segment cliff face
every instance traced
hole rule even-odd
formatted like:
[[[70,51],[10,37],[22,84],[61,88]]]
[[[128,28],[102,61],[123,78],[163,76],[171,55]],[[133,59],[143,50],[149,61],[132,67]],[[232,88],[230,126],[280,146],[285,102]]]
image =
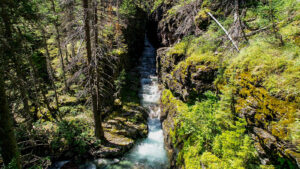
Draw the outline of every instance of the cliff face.
[[[300,83],[298,78],[300,69],[296,64],[299,60],[299,45],[296,40],[299,31],[287,32],[287,29],[295,29],[299,24],[296,18],[299,14],[299,8],[290,9],[293,14],[285,18],[282,13],[281,21],[286,24],[276,26],[280,38],[270,39],[275,36],[264,28],[251,29],[259,20],[260,14],[252,10],[268,4],[256,0],[252,4],[244,1],[238,2],[238,7],[235,2],[227,1],[193,1],[184,3],[169,1],[165,1],[152,13],[150,23],[158,27],[148,31],[153,43],[160,47],[157,51],[157,72],[165,90],[162,95],[161,107],[166,146],[170,155],[171,164],[173,168],[191,168],[187,160],[189,156],[186,146],[196,144],[197,141],[193,141],[193,133],[186,132],[182,116],[189,114],[191,105],[204,102],[207,97],[203,95],[208,91],[212,91],[217,94],[220,104],[219,109],[225,112],[221,116],[230,116],[230,121],[236,126],[238,117],[246,121],[245,131],[242,135],[251,138],[251,146],[255,147],[254,153],[259,154],[252,159],[259,159],[259,162],[245,162],[240,166],[247,167],[251,163],[256,164],[262,168],[267,167],[277,167],[296,168],[300,166],[299,133],[299,96]],[[203,158],[206,152],[212,153],[220,164],[226,160],[225,156],[226,152],[219,153],[215,147],[218,141],[211,139],[213,143],[208,143],[208,146],[198,152]],[[209,17],[208,12],[212,13],[228,31],[233,40],[240,48],[240,52],[236,52],[228,38],[219,26]],[[234,130],[225,123],[221,125],[220,133],[213,133],[214,138],[222,137],[223,133]],[[207,162],[199,157],[200,162],[198,167],[211,167],[218,162],[212,160]],[[292,48],[278,44],[282,39],[290,44]],[[291,7],[286,3],[276,10],[285,10],[284,5]],[[287,56],[294,54],[294,58]],[[238,150],[225,150],[229,152]]]

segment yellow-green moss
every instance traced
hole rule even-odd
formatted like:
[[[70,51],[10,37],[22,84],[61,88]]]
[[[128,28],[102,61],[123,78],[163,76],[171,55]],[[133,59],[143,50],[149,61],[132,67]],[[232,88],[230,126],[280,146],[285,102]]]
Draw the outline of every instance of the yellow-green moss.
[[[245,73],[241,73],[243,74],[238,75],[236,81],[237,84],[240,88],[239,93],[240,97],[238,97],[236,108],[237,112],[243,112],[245,108],[250,107],[256,111],[255,117],[255,121],[256,125],[264,124],[266,128],[270,128],[273,135],[285,140],[289,138],[290,130],[290,125],[295,122],[296,104],[290,102],[278,99],[269,95],[268,91],[262,87],[256,86],[259,80],[255,76]]]

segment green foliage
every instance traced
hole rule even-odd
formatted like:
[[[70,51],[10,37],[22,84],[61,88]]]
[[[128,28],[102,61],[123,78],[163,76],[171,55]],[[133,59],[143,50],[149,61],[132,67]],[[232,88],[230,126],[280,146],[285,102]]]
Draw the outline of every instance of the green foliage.
[[[126,81],[126,73],[125,69],[123,69],[117,79],[115,80],[116,90],[119,91],[123,88],[126,83],[125,79]]]
[[[17,163],[15,158],[13,158],[11,162],[6,166],[5,165],[4,169],[17,169],[18,167]]]
[[[169,17],[171,16],[175,16],[176,14],[179,10],[180,9],[186,5],[191,3],[196,1],[194,0],[180,0],[173,2],[171,1],[173,4],[172,8],[167,11]]]
[[[235,121],[229,116],[224,116],[224,112],[221,108],[224,104],[225,100],[219,100],[214,93],[209,91],[204,94],[205,98],[201,102],[197,102],[193,105],[188,106],[188,109],[181,110],[179,111],[180,107],[185,107],[186,105],[172,96],[171,92],[166,89],[163,93],[162,103],[170,108],[166,111],[172,112],[170,107],[174,107],[176,112],[180,112],[174,119],[175,127],[170,133],[176,146],[183,145],[178,156],[177,163],[180,165],[184,164],[187,169],[191,168],[192,169],[199,168],[203,165],[209,168],[237,168],[258,167],[257,158],[253,144],[249,136],[245,132],[246,121],[242,119]],[[225,125],[218,122],[222,117],[224,121],[231,121],[230,125]]]
[[[136,10],[137,6],[136,5],[135,0],[124,0],[121,5],[120,9],[120,13],[123,15],[128,16],[134,16],[136,14]]]
[[[198,37],[192,36],[188,36],[186,37],[178,43],[173,46],[167,53],[166,56],[171,57],[182,56],[182,55],[186,57],[192,56],[194,58],[189,60],[190,63],[193,59],[198,60],[205,60],[205,59],[211,62],[216,62],[220,56],[216,55],[215,58],[212,53],[213,51],[218,50],[218,45],[221,41],[214,39],[219,35],[216,35],[216,30],[214,30],[210,27],[208,32],[202,36]],[[212,29],[211,31],[209,30]]]
[[[300,82],[297,77],[299,77],[299,56],[300,50],[299,46],[291,45],[279,48],[267,42],[260,40],[258,40],[251,43],[251,46],[241,51],[238,57],[232,59],[232,63],[227,70],[227,74],[231,75],[232,73],[237,74],[247,71],[256,76],[260,78],[264,77],[261,85],[265,86],[272,94],[278,96],[282,95],[281,97],[292,95],[295,97],[299,96],[299,91],[297,86],[299,86]],[[279,81],[275,79],[282,79]]]
[[[226,168],[230,166],[230,168],[237,168],[241,167],[252,166],[251,168],[257,164],[257,161],[256,152],[253,145],[252,141],[249,136],[245,134],[247,122],[243,119],[239,119],[238,121],[235,121],[235,125],[232,125],[229,130],[224,131],[221,135],[219,135],[215,138],[213,143],[212,152],[222,160],[224,162],[220,165],[223,166],[220,168]],[[204,158],[205,160],[205,157],[201,157]]]
[[[66,149],[70,149],[70,150],[80,154],[85,152],[87,150],[86,147],[91,139],[92,141],[92,136],[90,132],[90,128],[89,124],[88,124],[83,121],[77,120],[73,120],[75,121],[63,121],[58,123],[58,127],[54,137],[51,143],[52,150],[53,149],[59,151]]]
[[[294,0],[251,1],[239,7],[243,8],[247,6],[246,18],[241,18],[247,26],[244,30],[246,34],[251,33],[255,30],[267,30],[259,32],[255,35],[248,37],[249,42],[246,46],[240,43],[240,53],[233,53],[226,48],[228,40],[221,39],[225,34],[215,22],[209,21],[205,11],[211,11],[228,31],[232,28],[234,19],[232,15],[225,16],[223,10],[213,11],[211,7],[221,1],[205,0],[202,4],[202,8],[195,18],[195,24],[205,25],[209,24],[200,30],[204,30],[199,37],[191,36],[186,37],[172,47],[162,59],[167,66],[166,70],[171,69],[170,74],[173,78],[162,79],[176,95],[177,91],[172,89],[172,85],[191,85],[184,83],[190,79],[189,74],[195,64],[197,69],[209,66],[219,69],[218,74],[214,84],[219,94],[218,98],[211,92],[205,93],[206,98],[195,103],[196,99],[188,104],[178,100],[168,89],[163,92],[162,99],[163,111],[169,112],[174,119],[174,128],[170,128],[170,135],[174,144],[179,151],[177,164],[185,168],[200,168],[204,166],[208,168],[276,168],[272,165],[260,165],[253,142],[247,133],[247,127],[255,126],[267,131],[278,139],[292,143],[296,146],[299,145],[299,127],[300,79],[300,62],[299,33],[300,3]],[[284,159],[278,154],[277,167],[292,167],[293,165],[289,159]],[[173,16],[182,5],[178,2],[168,11],[167,16]],[[285,148],[283,155],[299,157],[299,153]],[[279,46],[277,41],[281,35],[285,45]],[[171,62],[173,58],[181,60],[175,64]],[[269,143],[268,139],[264,139],[265,144]],[[184,106],[185,110],[178,110]],[[247,119],[238,119],[246,116]]]
[[[167,106],[165,108],[164,106],[164,111],[168,111],[171,114],[176,114],[176,112],[179,112],[183,114],[188,111],[188,106],[181,101],[174,97],[171,91],[166,89],[167,90],[164,90],[162,94],[162,98],[161,100],[163,105]]]
[[[173,46],[167,53],[168,56],[177,55],[188,55],[186,54],[190,53],[191,48],[190,44],[191,45],[193,38],[193,36],[188,36],[186,37],[181,41]]]
[[[165,0],[155,0],[154,3],[154,4],[152,8],[152,12],[161,5],[164,1]]]

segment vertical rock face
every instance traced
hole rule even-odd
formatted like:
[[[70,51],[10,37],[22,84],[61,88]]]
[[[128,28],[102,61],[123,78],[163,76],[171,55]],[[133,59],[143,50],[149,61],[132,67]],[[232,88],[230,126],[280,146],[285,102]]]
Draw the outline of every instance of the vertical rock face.
[[[128,47],[128,53],[124,58],[122,61],[123,67],[127,68],[125,69],[130,69],[135,66],[138,62],[138,60],[142,53],[144,45],[144,40],[146,29],[146,20],[147,16],[146,12],[141,9],[137,7],[136,10],[134,17],[130,17],[126,19],[127,27],[121,31],[124,35],[126,43]]]
[[[214,90],[213,82],[216,77],[218,68],[215,63],[211,62],[207,62],[199,57],[200,58],[194,57],[189,57],[184,54],[173,53],[171,54],[167,52],[171,49],[167,47],[164,47],[157,50],[157,71],[160,82],[167,88],[171,90],[174,94],[176,96],[180,98],[184,101],[190,101],[194,99],[203,93],[208,90]],[[215,55],[211,57],[216,57]]]
[[[152,36],[149,36],[149,38],[150,42],[157,48],[162,46],[162,37],[160,32],[161,32],[159,27],[158,26],[158,25],[163,18],[163,17],[168,10],[172,7],[173,3],[171,0],[168,0],[164,3],[163,3],[154,10],[150,16],[150,18],[148,21],[148,34]]]
[[[167,15],[169,11],[173,6],[176,3],[168,0],[160,5],[151,15],[149,24],[157,26],[149,31],[152,35],[156,35],[157,36],[153,36],[151,40],[155,42],[156,46],[156,47],[161,46],[169,46],[179,41],[185,36],[193,34],[198,34],[200,29],[196,29],[196,27],[194,23],[194,18],[197,14],[197,3],[190,3],[184,6],[180,7],[180,8],[176,14],[172,15]],[[162,22],[159,21],[164,21]]]
[[[173,96],[171,92],[168,90],[164,90],[162,94],[161,101],[161,119],[163,122],[164,138],[165,142],[165,146],[169,156],[170,163],[170,167],[175,169],[179,167],[176,165],[176,161],[178,152],[178,145],[177,148],[174,144],[174,140],[172,140],[171,130],[172,131],[173,131],[176,125],[174,121],[175,117],[181,112],[186,111],[187,109],[186,105],[181,101]]]

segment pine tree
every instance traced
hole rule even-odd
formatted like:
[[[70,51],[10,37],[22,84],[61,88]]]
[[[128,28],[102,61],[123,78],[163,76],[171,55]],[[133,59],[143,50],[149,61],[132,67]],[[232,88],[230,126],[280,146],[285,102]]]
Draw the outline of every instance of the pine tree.
[[[104,139],[104,134],[101,122],[101,116],[98,104],[99,104],[98,100],[99,96],[97,96],[98,91],[97,90],[97,84],[94,80],[96,76],[95,75],[95,68],[93,67],[92,60],[92,51],[91,42],[90,27],[89,23],[90,23],[89,1],[87,0],[82,0],[83,4],[84,14],[84,21],[85,37],[86,45],[87,61],[88,71],[89,87],[89,91],[91,95],[92,99],[92,110],[94,115],[95,131],[95,136],[99,139]]]

